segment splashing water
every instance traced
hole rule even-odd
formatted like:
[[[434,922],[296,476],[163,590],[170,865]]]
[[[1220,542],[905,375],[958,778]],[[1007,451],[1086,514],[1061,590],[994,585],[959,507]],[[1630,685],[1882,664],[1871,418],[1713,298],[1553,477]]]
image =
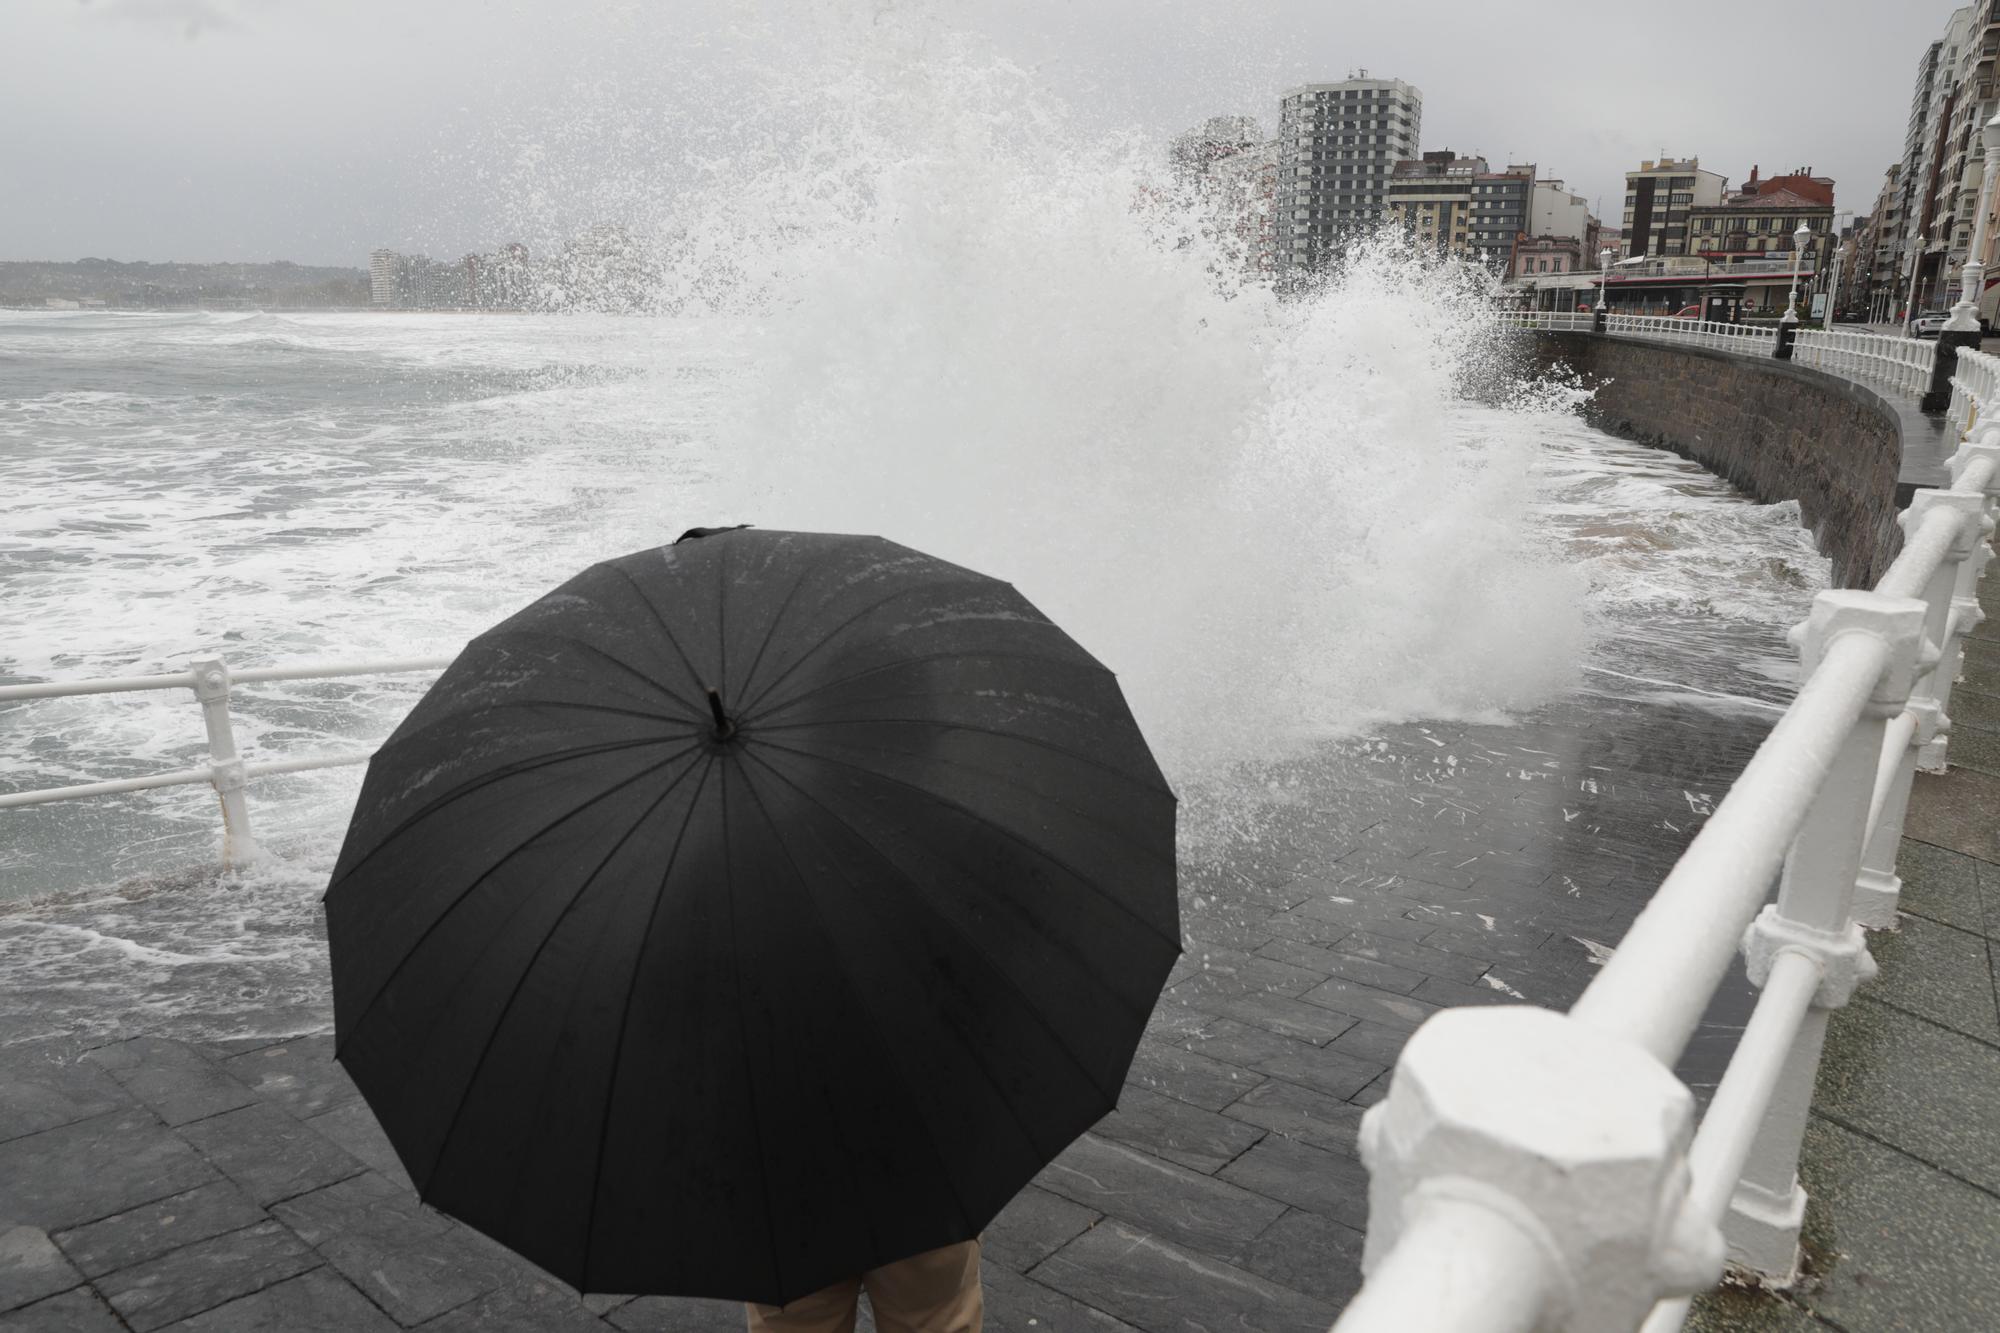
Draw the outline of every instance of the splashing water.
[[[893,41],[839,54],[795,84],[822,131],[735,161],[718,231],[765,264],[750,293],[767,306],[753,367],[724,413],[714,454],[719,521],[881,533],[1012,581],[1116,671],[1170,773],[1181,780],[1385,717],[1480,714],[1532,704],[1571,684],[1586,641],[1582,579],[1550,558],[1531,522],[1530,433],[1455,440],[1449,419],[1461,380],[1483,363],[1497,335],[1482,289],[1456,270],[1423,265],[1386,238],[1359,247],[1321,291],[1291,302],[1246,282],[1135,141],[1086,139],[1027,75],[959,40],[909,52]]]

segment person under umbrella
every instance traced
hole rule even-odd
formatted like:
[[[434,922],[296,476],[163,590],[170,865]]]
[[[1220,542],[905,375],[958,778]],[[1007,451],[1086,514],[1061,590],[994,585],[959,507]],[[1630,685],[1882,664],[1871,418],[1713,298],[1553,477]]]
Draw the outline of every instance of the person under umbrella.
[[[801,1299],[869,1287],[881,1319],[898,1276],[959,1261],[949,1287],[975,1293],[951,1318],[977,1320],[976,1236],[1027,1180],[1114,1105],[1135,1046],[1180,948],[1172,796],[1109,672],[1008,585],[876,537],[729,529],[596,565],[471,642],[372,760],[326,899],[339,1054],[425,1198],[585,1291],[739,1298],[770,1328],[816,1327]]]

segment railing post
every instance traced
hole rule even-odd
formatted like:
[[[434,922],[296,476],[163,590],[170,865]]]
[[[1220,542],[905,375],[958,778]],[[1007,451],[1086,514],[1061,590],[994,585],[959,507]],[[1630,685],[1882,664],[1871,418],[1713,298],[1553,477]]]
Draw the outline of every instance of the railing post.
[[[1813,959],[1821,968],[1821,985],[1791,1047],[1732,1199],[1723,1227],[1731,1263],[1777,1286],[1789,1285],[1797,1276],[1798,1241],[1806,1198],[1795,1175],[1828,1019],[1875,970],[1859,926],[1852,921],[1852,907],[1886,722],[1906,707],[1916,672],[1924,611],[1921,601],[1855,591],[1819,593],[1799,638],[1803,669],[1809,676],[1837,638],[1856,633],[1877,639],[1888,647],[1887,662],[1866,709],[1852,726],[1787,856],[1777,903],[1764,908],[1745,934],[1743,948],[1750,980],[1761,987],[1778,953],[1796,950]]]
[[[1954,561],[1950,607],[1935,638],[1941,658],[1929,679],[1928,697],[1935,702],[1937,725],[1917,759],[1920,771],[1939,774],[1947,770],[1950,696],[1961,665],[1964,638],[1986,618],[1979,602],[1977,584],[1993,554],[1990,541],[1994,528],[1992,513],[1995,499],[2000,497],[2000,428],[1982,430],[1978,443],[1963,442],[1948,464],[1956,488],[1974,462],[1992,460],[1987,482],[1979,493],[1982,518],[1978,533],[1968,533],[1964,542],[1955,546],[1950,559]]]
[[[226,663],[219,657],[193,662],[193,690],[202,707],[212,769],[212,783],[219,797],[224,823],[223,861],[226,866],[237,867],[257,857],[259,851],[252,833],[245,795],[246,779],[243,762],[237,750],[229,707],[230,679]]]
[[[1774,358],[1781,360],[1791,360],[1793,356],[1793,346],[1799,329],[1796,322],[1781,322],[1777,325],[1777,333],[1773,353]]]
[[[1908,538],[1916,534],[1929,514],[1941,509],[1956,512],[1962,525],[1959,534],[1919,594],[1926,610],[1920,652],[1907,710],[1914,723],[1909,742],[1894,759],[1894,768],[1876,820],[1869,829],[1854,904],[1854,919],[1870,929],[1894,929],[1901,882],[1895,870],[1913,777],[1927,753],[1936,753],[1940,767],[1949,723],[1942,706],[1950,685],[1940,668],[1950,636],[1953,602],[1962,563],[1972,556],[1983,529],[1985,497],[1960,492],[1920,490],[1898,520]]]
[[[1363,1117],[1359,1148],[1372,1177],[1363,1270],[1382,1280],[1364,1288],[1336,1326],[1340,1333],[1465,1333],[1513,1329],[1581,1333],[1634,1327],[1659,1298],[1702,1290],[1721,1274],[1721,1235],[1688,1208],[1692,1097],[1666,1067],[1635,1043],[1562,1014],[1527,1006],[1453,1008],[1430,1017],[1401,1051],[1388,1096]],[[1437,1265],[1435,1249],[1397,1256],[1399,1241],[1421,1246],[1451,1229],[1478,1233],[1484,1251],[1515,1256],[1500,1267],[1475,1255]]]

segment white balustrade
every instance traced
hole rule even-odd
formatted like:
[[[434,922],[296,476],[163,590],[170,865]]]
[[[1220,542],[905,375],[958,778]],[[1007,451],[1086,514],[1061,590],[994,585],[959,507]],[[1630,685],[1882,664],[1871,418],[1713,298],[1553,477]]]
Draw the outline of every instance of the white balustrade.
[[[2000,405],[2000,359],[1961,353],[1953,419],[1969,435],[1952,459],[1950,488],[1921,491],[1902,518],[1905,546],[1872,591],[1823,592],[1794,636],[1805,669],[1798,695],[1576,1004],[1564,1015],[1526,1006],[1446,1010],[1432,1017],[1405,1045],[1387,1097],[1364,1116],[1360,1147],[1371,1174],[1365,1286],[1335,1325],[1339,1333],[1414,1329],[1675,1330],[1683,1324],[1691,1295],[1716,1281],[1725,1262],[1773,1286],[1794,1281],[1805,1198],[1795,1172],[1828,1019],[1874,971],[1861,927],[1893,925],[1900,884],[1894,869],[1914,771],[1942,765],[1950,728],[1947,710],[1965,635],[1980,622],[1976,583],[1988,559],[2000,484],[2000,423],[1973,428]],[[1670,1074],[1739,945],[1760,998],[1698,1130],[1692,1126],[1692,1098]],[[1835,331],[1798,343],[1809,364],[1915,393],[1928,381],[1930,358],[1880,335]],[[1666,342],[1731,336],[1665,317],[1611,316],[1613,333]],[[1772,876],[1782,868],[1778,899],[1759,910]]]
[[[1798,333],[1793,350],[1793,361],[1910,397],[1921,396],[1929,385],[1938,348],[1930,341],[1853,329],[1807,329]],[[1777,344],[1774,326],[1716,322],[1666,315],[1608,314],[1606,332],[1611,335],[1665,343],[1699,346],[1741,354],[1771,356]],[[2000,359],[1974,352],[1961,351],[1951,418],[1962,429],[1969,429],[1978,402],[1992,403],[2000,389]],[[1529,312],[1505,311],[1504,322],[1511,327],[1589,332],[1594,326],[1592,314],[1580,312]]]
[[[216,657],[195,661],[187,672],[0,686],[0,703],[101,694],[182,689],[192,690],[202,710],[210,763],[205,767],[53,788],[0,793],[0,809],[28,807],[75,799],[205,783],[217,791],[223,823],[223,863],[233,868],[260,855],[251,825],[247,794],[249,778],[363,763],[371,757],[368,751],[343,752],[247,762],[238,751],[230,707],[232,685],[242,683],[344,678],[441,669],[453,659],[438,657],[232,670],[222,658]]]

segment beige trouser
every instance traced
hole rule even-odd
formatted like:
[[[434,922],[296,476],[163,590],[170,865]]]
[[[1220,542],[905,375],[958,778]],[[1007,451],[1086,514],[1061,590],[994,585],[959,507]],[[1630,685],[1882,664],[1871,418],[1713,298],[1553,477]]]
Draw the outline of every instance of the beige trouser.
[[[979,1242],[974,1240],[926,1252],[832,1285],[781,1307],[751,1304],[746,1307],[749,1333],[851,1333],[855,1329],[859,1294],[866,1289],[879,1333],[980,1333],[983,1315]]]

